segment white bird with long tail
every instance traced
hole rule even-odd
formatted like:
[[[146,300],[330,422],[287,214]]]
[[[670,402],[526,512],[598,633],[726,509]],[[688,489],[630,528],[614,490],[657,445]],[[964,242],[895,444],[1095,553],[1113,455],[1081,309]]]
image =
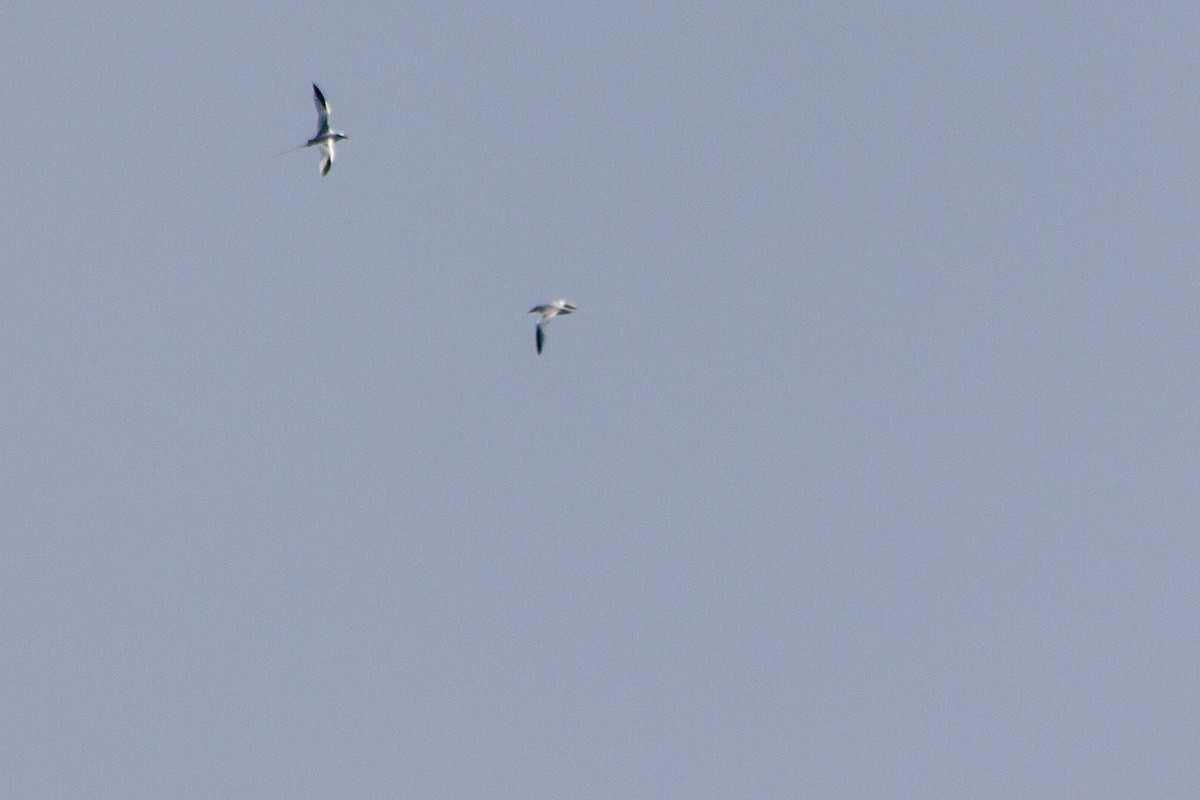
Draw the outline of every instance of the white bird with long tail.
[[[536,345],[538,355],[542,353],[545,337],[544,329],[553,317],[571,314],[577,310],[576,306],[564,299],[558,299],[549,304],[535,306],[527,313],[536,313],[540,315],[536,328]]]
[[[336,154],[335,142],[350,138],[343,132],[330,129],[330,107],[319,87],[312,83],[314,101],[318,114],[319,129],[316,135],[307,141],[304,147],[318,146],[324,151],[320,170],[322,176],[327,175],[331,168]]]

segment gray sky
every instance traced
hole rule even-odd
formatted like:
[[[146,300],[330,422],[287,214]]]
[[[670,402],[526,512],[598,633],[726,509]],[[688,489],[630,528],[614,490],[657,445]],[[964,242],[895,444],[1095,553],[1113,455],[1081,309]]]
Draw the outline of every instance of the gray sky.
[[[336,14],[304,0],[245,10],[245,3],[95,5],[14,1],[0,7],[7,147],[0,173],[0,647],[0,782],[12,798],[380,798],[1196,797],[1200,792],[1198,415],[1200,9],[1194,4],[1111,4],[583,3],[360,3]],[[314,134],[313,81],[350,137],[326,179],[312,150],[273,156]],[[551,325],[544,355],[536,356],[530,306],[562,295],[581,310]]]

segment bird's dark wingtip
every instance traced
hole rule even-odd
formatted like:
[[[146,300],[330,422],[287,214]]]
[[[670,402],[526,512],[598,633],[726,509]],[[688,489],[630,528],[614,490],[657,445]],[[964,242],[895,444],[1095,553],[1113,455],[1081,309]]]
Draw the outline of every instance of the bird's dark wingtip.
[[[543,329],[539,324],[536,328],[536,339],[537,353],[540,355],[543,349],[544,337]]]

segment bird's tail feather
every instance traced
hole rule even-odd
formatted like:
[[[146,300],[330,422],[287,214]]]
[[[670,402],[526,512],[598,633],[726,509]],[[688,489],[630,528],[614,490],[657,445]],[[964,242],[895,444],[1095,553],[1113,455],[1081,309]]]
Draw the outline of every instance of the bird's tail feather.
[[[298,150],[303,149],[311,145],[305,143],[273,155],[272,157],[279,157]]]

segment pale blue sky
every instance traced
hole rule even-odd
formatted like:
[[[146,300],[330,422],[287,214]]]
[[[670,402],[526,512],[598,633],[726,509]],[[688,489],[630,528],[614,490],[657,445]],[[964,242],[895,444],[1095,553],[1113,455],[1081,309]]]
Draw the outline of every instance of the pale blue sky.
[[[1198,410],[1200,9],[1193,5],[739,3],[362,3],[334,13],[316,3],[95,6],[20,1],[0,7],[7,155],[0,167],[0,647],[0,783],[13,798],[467,798],[1196,797],[1200,791]],[[350,137],[326,179],[313,150],[273,157],[314,134],[313,81]],[[534,354],[532,306],[562,295],[581,309],[551,326],[545,355]]]

